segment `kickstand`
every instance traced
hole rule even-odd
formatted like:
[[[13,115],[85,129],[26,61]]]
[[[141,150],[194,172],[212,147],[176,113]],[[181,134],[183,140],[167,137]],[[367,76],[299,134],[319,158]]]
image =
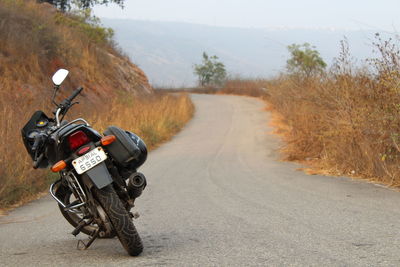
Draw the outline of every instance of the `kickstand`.
[[[93,235],[92,234],[87,243],[86,243],[82,240],[78,240],[77,247],[78,250],[84,250],[88,249],[95,240],[96,239],[98,238],[100,231],[99,229],[96,229]]]

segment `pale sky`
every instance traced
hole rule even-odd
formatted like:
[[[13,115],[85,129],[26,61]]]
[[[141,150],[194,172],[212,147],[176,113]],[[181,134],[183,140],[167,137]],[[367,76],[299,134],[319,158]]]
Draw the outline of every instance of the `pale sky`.
[[[95,7],[94,11],[97,16],[102,17],[147,20],[184,22],[220,26],[242,27],[293,28],[322,28],[345,29],[366,29],[396,31],[400,29],[400,0],[273,0],[146,0],[125,0],[125,8],[121,9],[115,5]]]

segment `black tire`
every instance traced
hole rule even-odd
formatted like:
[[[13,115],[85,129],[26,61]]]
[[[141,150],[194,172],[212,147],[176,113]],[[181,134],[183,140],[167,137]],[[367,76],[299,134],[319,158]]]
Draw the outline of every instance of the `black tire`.
[[[66,220],[75,228],[77,227],[81,219],[81,217],[74,213],[66,211],[64,209],[59,203],[58,205],[61,213]],[[56,196],[60,199],[66,204],[70,204],[72,192],[69,188],[61,185],[56,190]],[[81,232],[87,235],[92,235],[93,233],[98,227],[97,225],[87,225],[89,226],[84,226],[81,230]],[[113,232],[108,234],[100,238],[113,238],[117,235]]]
[[[136,229],[128,212],[125,208],[112,186],[109,185],[101,189],[93,188],[94,195],[108,216],[121,243],[130,256],[138,256],[143,250],[143,245],[140,237]]]

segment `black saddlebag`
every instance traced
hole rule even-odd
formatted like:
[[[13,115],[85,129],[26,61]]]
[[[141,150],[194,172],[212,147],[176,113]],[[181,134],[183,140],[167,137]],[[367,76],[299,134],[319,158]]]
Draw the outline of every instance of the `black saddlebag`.
[[[140,151],[139,156],[129,164],[128,168],[133,170],[137,170],[140,166],[142,166],[145,161],[146,161],[148,152],[147,149],[146,145],[142,139],[138,136],[135,134],[131,132],[127,132],[127,133],[138,147],[139,147]]]
[[[116,141],[109,145],[105,147],[106,150],[117,163],[125,167],[129,165],[138,158],[141,152],[139,147],[135,143],[127,132],[119,128],[114,126],[109,126],[104,133],[104,135],[112,135],[116,136]]]

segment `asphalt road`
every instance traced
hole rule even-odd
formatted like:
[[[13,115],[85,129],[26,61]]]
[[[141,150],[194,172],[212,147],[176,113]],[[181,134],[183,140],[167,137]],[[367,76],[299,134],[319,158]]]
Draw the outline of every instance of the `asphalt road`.
[[[79,266],[156,266],[160,265],[177,266],[400,266],[400,193],[370,184],[345,178],[310,176],[296,170],[296,164],[279,162],[276,150],[280,144],[278,138],[270,133],[268,113],[263,112],[264,105],[261,101],[247,97],[195,95],[193,99],[197,109],[195,116],[185,129],[171,141],[150,154],[149,159],[142,170],[147,175],[149,184],[142,198],[136,201],[141,217],[135,222],[144,242],[145,249],[141,257],[128,257],[117,239],[99,240],[87,251],[76,251],[77,239],[68,233],[72,230],[59,213],[55,203],[49,196],[31,203],[14,211],[9,215],[0,218],[0,265],[11,266],[60,265]]]

